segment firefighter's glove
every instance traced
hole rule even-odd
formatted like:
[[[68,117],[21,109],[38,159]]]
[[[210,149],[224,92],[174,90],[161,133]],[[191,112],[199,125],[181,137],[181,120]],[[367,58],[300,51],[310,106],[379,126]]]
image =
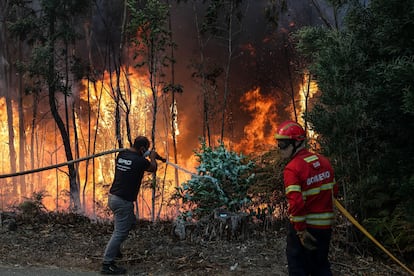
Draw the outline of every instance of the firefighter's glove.
[[[302,245],[307,249],[312,251],[317,249],[317,241],[314,236],[312,236],[306,229],[302,231],[297,231],[297,234],[299,238]]]

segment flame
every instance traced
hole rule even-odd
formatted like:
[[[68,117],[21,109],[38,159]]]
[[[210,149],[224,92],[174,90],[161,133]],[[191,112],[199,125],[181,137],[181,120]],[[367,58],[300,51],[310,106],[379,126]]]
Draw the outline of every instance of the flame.
[[[149,118],[148,114],[151,108],[150,96],[152,91],[149,88],[148,80],[143,76],[139,75],[135,70],[122,68],[124,73],[119,76],[119,93],[124,100],[130,103],[130,120],[133,132],[131,136],[138,135],[144,135],[147,131],[148,127],[146,124]],[[82,83],[85,88],[80,94],[80,98],[85,102],[89,102],[89,107],[96,117],[99,113],[100,115],[98,128],[107,131],[115,128],[114,123],[114,117],[116,105],[114,100],[116,96],[117,84],[117,77],[114,73],[110,74],[105,72],[101,81],[93,83],[83,80]],[[122,100],[119,100],[124,116],[125,114],[125,105]],[[124,130],[122,137],[126,137],[126,130]],[[108,135],[108,137],[116,137]],[[125,143],[128,141],[122,141]]]
[[[118,147],[114,139],[115,135],[114,116],[116,107],[114,101],[115,95],[113,86],[117,81],[117,75],[105,73],[101,81],[94,83],[83,81],[80,97],[91,109],[93,121],[99,123],[93,127],[99,133],[96,143],[99,147],[97,152]],[[123,68],[122,71],[127,73],[121,75],[119,81],[119,90],[124,100],[130,103],[130,118],[132,139],[138,135],[150,136],[152,116],[152,92],[147,77],[132,69]],[[176,183],[173,183],[175,179],[175,168],[159,163],[157,175],[157,208],[155,216],[171,217],[175,216],[175,209],[168,206],[168,200],[175,191]],[[96,201],[104,203],[115,171],[114,156],[105,156],[96,161],[95,168],[89,168],[88,175],[98,174],[96,190]],[[138,213],[141,218],[151,218],[151,212],[152,192],[150,188],[152,179],[151,175],[147,174],[143,180],[138,198]],[[169,154],[168,139],[168,128],[172,127],[170,123],[158,120],[157,130],[158,142],[156,146],[157,152],[165,156]],[[121,100],[121,118],[125,120],[127,107]],[[183,182],[192,176],[179,171],[179,180]],[[86,121],[84,117],[77,125],[82,129],[87,129]],[[125,121],[121,125],[122,131],[122,136],[125,140],[127,136]],[[173,121],[176,131],[175,135],[179,135],[177,116]],[[92,195],[92,183],[88,183],[86,194]],[[172,107],[177,115],[177,107],[175,102]],[[129,146],[128,141],[123,141],[125,148]],[[97,120],[98,113],[102,117]],[[171,110],[164,110],[165,114]],[[165,129],[165,133],[162,133],[161,129]],[[187,161],[186,165],[193,164]],[[87,176],[85,171],[83,179]],[[180,155],[178,160],[183,160]],[[86,199],[86,203],[92,201]],[[164,96],[163,93],[157,96]]]
[[[8,141],[8,132],[7,119],[6,106],[6,102],[4,97],[0,97],[0,111],[1,109],[0,116],[0,137],[1,141],[0,146],[0,153],[2,157],[2,160],[9,160],[9,151],[8,146],[6,141]],[[10,172],[10,163],[8,162],[1,162],[0,173]],[[6,181],[7,180],[1,180],[0,186],[1,184],[0,196],[3,197],[4,189]]]
[[[312,76],[308,73],[305,73],[301,84],[299,90],[299,109],[300,115],[302,115],[309,111],[312,108],[313,102],[312,100],[319,91],[316,81],[312,79],[308,79]],[[307,132],[308,139],[310,144],[317,147],[316,140],[318,136],[310,126],[306,122],[306,126],[304,121],[303,116],[298,116],[298,120],[301,125],[306,127]]]
[[[147,78],[131,68],[128,69],[123,67],[119,76],[105,72],[101,81],[94,83],[83,80],[82,85],[83,89],[80,92],[80,99],[87,104],[83,106],[90,109],[92,120],[92,132],[97,131],[98,134],[95,143],[97,145],[96,152],[100,152],[106,150],[119,147],[115,138],[115,121],[116,105],[115,101],[118,91],[120,98],[119,103],[120,107],[121,127],[121,135],[124,147],[130,147],[129,142],[127,139],[127,131],[125,119],[129,107],[129,114],[128,116],[131,128],[131,138],[133,139],[139,135],[148,136],[151,127],[147,124],[152,121],[151,106],[151,100],[152,94]],[[94,168],[90,167],[84,170],[83,179],[88,175],[92,177],[95,173],[95,180],[97,184],[95,187],[95,201],[102,202],[106,201],[107,193],[112,181],[114,173],[114,156],[105,156],[96,160]],[[78,120],[79,132],[88,133],[88,118],[85,118],[85,112],[81,112],[83,118]],[[88,180],[85,192],[90,196],[93,194],[93,189],[92,180]],[[142,191],[141,196],[141,202],[150,202],[150,195]],[[148,214],[142,204],[140,212],[147,218]],[[90,199],[85,202],[92,202]]]
[[[274,134],[277,128],[277,123],[278,119],[276,109],[276,100],[271,97],[260,94],[260,88],[257,88],[250,91],[246,92],[240,100],[242,104],[242,109],[249,112],[252,117],[251,121],[244,127],[244,139],[235,147],[238,151],[242,151],[246,154],[252,153],[258,150],[262,151],[270,148],[274,143],[274,139],[272,134]]]
[[[3,161],[4,160],[7,162],[1,162],[0,173],[4,172],[5,173],[10,172],[11,168],[10,160],[9,143],[9,136],[8,117],[7,113],[6,100],[4,97],[0,97],[0,144],[0,152]],[[3,196],[6,196],[14,190],[14,191],[18,192],[19,187],[13,187],[14,183],[9,180],[4,180],[0,182],[1,187],[0,192],[0,200],[2,200],[2,206],[3,204]],[[12,121],[13,134],[16,141],[18,141],[19,137],[19,132],[15,131],[18,129],[18,117],[17,108],[14,102],[12,102],[13,122]],[[16,142],[14,144],[16,146]]]
[[[178,114],[177,103],[175,100],[174,103],[172,105],[172,112],[170,113],[174,114],[173,123],[174,124],[175,136],[178,136],[180,134],[178,120]]]
[[[83,80],[73,95],[78,95],[79,107],[75,112],[75,118],[79,140],[79,157],[82,157],[119,147],[115,137],[115,115],[116,107],[114,99],[118,90],[123,99],[120,103],[121,121],[121,129],[124,147],[129,147],[125,118],[129,106],[129,114],[132,138],[138,135],[150,136],[152,116],[152,94],[147,77],[132,69],[123,67],[119,78],[113,73],[104,72],[101,80],[94,82]],[[240,99],[241,107],[252,119],[245,125],[241,141],[231,141],[225,138],[223,142],[234,150],[246,154],[266,151],[275,145],[274,137],[279,119],[277,112],[278,98],[262,94],[259,87],[246,92]],[[87,214],[91,214],[95,203],[101,203],[105,208],[107,195],[114,173],[115,154],[96,158],[92,161],[79,163],[78,168],[81,199]],[[48,113],[39,113],[45,118],[36,125],[34,130],[26,126],[26,145],[30,145],[30,133],[35,132],[35,146],[34,150],[36,157],[34,169],[66,161],[65,154],[61,139],[55,123]],[[19,198],[30,196],[31,192],[46,190],[48,195],[43,202],[48,210],[66,210],[69,203],[69,186],[66,166],[58,169],[46,171],[26,177],[28,188],[26,194],[18,194]],[[175,168],[166,164],[159,164],[157,194],[164,196],[158,196],[156,206],[162,216],[174,217],[176,209],[168,206],[168,200],[175,190]],[[157,119],[157,151],[167,157],[172,150],[169,146],[171,123]],[[151,189],[148,188],[151,175],[146,175],[139,196],[139,212],[141,218],[149,218],[151,210]],[[312,79],[309,83],[306,74],[299,91],[299,112],[306,112],[306,100],[310,101],[318,91],[316,83]],[[8,141],[8,131],[6,105],[5,99],[0,97],[0,141]],[[0,146],[0,152],[3,158],[0,167],[0,174],[10,173],[9,150],[7,142],[2,142]],[[16,198],[11,198],[6,202],[5,197],[11,190],[10,179],[0,179],[0,204],[16,202]],[[197,161],[194,155],[187,159],[179,154],[178,165],[194,173]],[[192,177],[187,172],[179,171],[179,185]],[[13,128],[19,129],[17,107],[13,106],[14,117]],[[164,114],[169,114],[173,108],[176,114],[178,110],[177,103],[172,106],[165,105]],[[69,126],[73,153],[74,151],[74,135],[73,126]],[[26,152],[26,170],[32,165]],[[26,99],[25,105],[28,110],[32,102]],[[178,120],[174,118],[176,129],[178,135]],[[19,152],[19,144],[15,143],[16,152]],[[19,140],[18,133],[15,133],[15,141]],[[184,126],[183,131],[192,129]],[[165,96],[161,92],[159,96]],[[62,103],[62,99],[57,100]]]
[[[83,80],[79,88],[79,107],[76,111],[75,118],[79,140],[79,154],[73,158],[82,157],[118,147],[115,137],[115,107],[114,99],[116,95],[115,90],[119,92],[125,102],[130,103],[130,113],[131,135],[132,139],[138,135],[148,135],[150,128],[146,123],[151,121],[151,92],[146,78],[135,71],[122,68],[122,73],[118,80],[115,74],[104,73],[102,80],[94,83]],[[0,203],[4,206],[16,203],[26,197],[30,197],[32,192],[46,191],[43,203],[48,210],[67,209],[69,202],[69,186],[66,166],[55,170],[49,170],[27,176],[31,183],[26,183],[28,188],[26,194],[11,195],[11,178],[1,179]],[[96,158],[92,168],[92,159],[87,166],[86,161],[78,164],[79,181],[81,198],[87,213],[92,211],[94,204],[92,198],[106,206],[106,197],[114,172],[114,155]],[[55,123],[48,113],[38,112],[43,121],[39,121],[33,130],[31,126],[26,128],[26,145],[30,145],[30,134],[34,133],[34,148],[29,150],[35,151],[34,169],[66,161],[65,153],[60,136]],[[0,141],[8,141],[8,132],[6,102],[4,98],[0,98]],[[3,158],[0,167],[0,174],[11,173],[9,150],[7,142],[0,144],[0,152]],[[126,125],[123,119],[121,126],[124,147],[129,147],[129,143],[126,139]],[[17,107],[13,106],[14,117],[13,130],[19,129]],[[72,149],[75,153],[73,125],[68,127]],[[120,101],[121,118],[125,117],[127,105]],[[30,154],[26,154],[26,170],[31,168]],[[19,144],[15,142],[14,146],[18,154]],[[63,99],[58,97],[58,101],[62,107]],[[15,133],[15,141],[19,141],[18,133]],[[32,101],[26,101],[26,105],[32,105]],[[92,145],[96,145],[94,151]]]

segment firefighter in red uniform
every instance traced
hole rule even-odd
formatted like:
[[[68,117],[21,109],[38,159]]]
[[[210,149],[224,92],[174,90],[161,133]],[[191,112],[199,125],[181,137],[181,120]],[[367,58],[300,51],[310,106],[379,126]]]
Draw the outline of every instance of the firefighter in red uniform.
[[[289,275],[316,275],[321,276],[332,275],[328,258],[329,246],[332,232],[331,228],[334,220],[333,203],[333,197],[337,195],[338,189],[334,176],[334,172],[328,159],[322,155],[313,153],[305,148],[306,132],[297,122],[287,121],[281,124],[275,136],[282,158],[290,159],[284,170],[284,180],[285,192],[287,199],[290,222],[288,231],[286,252],[287,256]]]

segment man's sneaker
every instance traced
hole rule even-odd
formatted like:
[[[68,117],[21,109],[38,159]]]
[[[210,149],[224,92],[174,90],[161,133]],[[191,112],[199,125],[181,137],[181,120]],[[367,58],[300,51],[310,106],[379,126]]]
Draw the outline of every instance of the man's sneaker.
[[[103,263],[102,265],[101,274],[110,275],[119,275],[124,274],[126,273],[126,269],[118,266],[114,263],[116,262],[113,262],[109,263]]]

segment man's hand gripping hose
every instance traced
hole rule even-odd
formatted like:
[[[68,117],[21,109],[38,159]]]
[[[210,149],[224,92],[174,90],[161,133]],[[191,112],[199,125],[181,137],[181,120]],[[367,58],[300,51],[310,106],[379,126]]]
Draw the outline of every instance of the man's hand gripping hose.
[[[166,159],[162,157],[157,153],[155,159],[164,162],[162,163],[166,163],[167,160]]]

